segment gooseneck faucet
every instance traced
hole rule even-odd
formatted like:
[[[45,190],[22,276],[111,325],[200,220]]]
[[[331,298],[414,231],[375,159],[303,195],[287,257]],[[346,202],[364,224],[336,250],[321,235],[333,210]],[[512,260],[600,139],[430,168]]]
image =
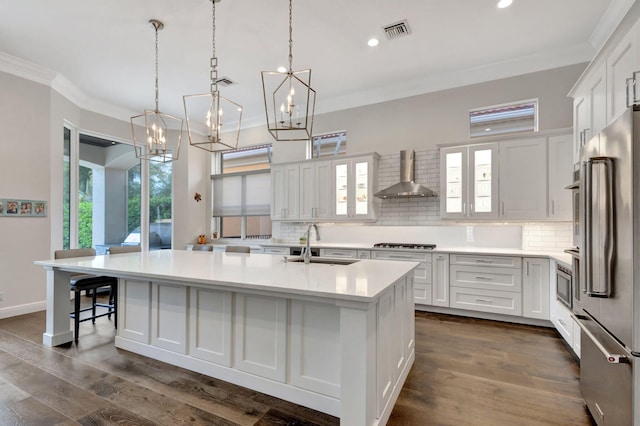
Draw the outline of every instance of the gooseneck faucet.
[[[307,230],[305,234],[306,236],[306,245],[305,250],[302,257],[303,257],[304,261],[305,264],[309,264],[311,259],[310,244],[310,234],[312,226],[315,230],[315,238],[317,242],[321,239],[317,225],[313,223],[309,225]]]

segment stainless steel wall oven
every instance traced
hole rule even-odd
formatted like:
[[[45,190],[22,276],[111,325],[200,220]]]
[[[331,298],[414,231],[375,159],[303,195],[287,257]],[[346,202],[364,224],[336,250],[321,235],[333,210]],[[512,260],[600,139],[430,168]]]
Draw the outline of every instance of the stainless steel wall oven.
[[[558,263],[556,269],[556,296],[557,300],[564,304],[570,309],[572,308],[573,298],[573,281],[572,272],[571,268],[567,268],[567,267]]]

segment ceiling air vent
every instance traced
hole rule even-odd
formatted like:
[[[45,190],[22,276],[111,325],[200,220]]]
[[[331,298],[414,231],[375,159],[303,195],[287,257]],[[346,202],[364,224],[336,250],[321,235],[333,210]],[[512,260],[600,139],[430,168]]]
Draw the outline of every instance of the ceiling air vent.
[[[391,40],[403,37],[408,36],[411,32],[406,19],[383,27],[384,32],[387,39]]]
[[[226,77],[222,77],[216,80],[216,83],[221,86],[226,87],[234,85],[238,84],[237,83],[229,78],[225,76]]]

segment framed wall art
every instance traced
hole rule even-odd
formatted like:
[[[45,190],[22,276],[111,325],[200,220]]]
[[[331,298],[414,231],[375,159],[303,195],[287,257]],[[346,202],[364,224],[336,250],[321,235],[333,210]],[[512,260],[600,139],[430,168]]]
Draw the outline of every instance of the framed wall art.
[[[5,198],[0,200],[0,217],[47,217],[47,202],[42,200],[27,200],[19,199]]]

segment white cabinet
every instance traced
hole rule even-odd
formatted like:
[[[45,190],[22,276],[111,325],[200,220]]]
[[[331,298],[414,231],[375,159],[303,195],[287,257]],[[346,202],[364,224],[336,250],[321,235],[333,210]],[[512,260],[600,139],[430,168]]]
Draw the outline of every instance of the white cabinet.
[[[548,166],[549,170],[548,191],[548,216],[550,219],[568,221],[572,220],[572,195],[571,191],[566,189],[569,184],[573,183],[573,173],[572,150],[573,142],[570,135],[548,137]]]
[[[627,109],[627,81],[639,67],[638,36],[638,23],[631,30],[610,53],[606,59],[607,96],[606,100],[607,114],[606,116],[608,124],[613,121]],[[637,94],[640,88],[636,87]]]
[[[451,254],[450,259],[450,307],[460,309],[519,316],[522,314],[522,290],[521,257],[493,256],[457,255]]]
[[[300,219],[304,221],[323,220],[327,220],[331,218],[331,208],[332,193],[331,188],[332,164],[330,160],[322,161],[306,161],[300,163]]]
[[[298,162],[293,164],[272,165],[271,170],[271,189],[272,193],[271,204],[271,220],[294,220],[299,218],[299,193],[300,191],[299,166]]]
[[[320,257],[339,258],[347,258],[352,259],[358,257],[358,249],[334,249],[330,248],[326,249],[322,248],[320,251]]]
[[[449,254],[444,254],[440,253],[432,255],[432,305],[439,306],[449,307]]]
[[[607,125],[607,84],[605,63],[600,63],[592,68],[587,76],[577,87],[574,94],[574,162],[579,161],[579,150],[589,139],[595,135]]]
[[[415,304],[428,305],[432,305],[432,254],[422,252],[371,250],[371,259],[378,260],[384,260],[407,261],[419,262],[419,266],[414,271],[413,281],[414,295],[413,299]]]
[[[441,204],[441,217],[448,219],[472,218],[476,219],[497,217],[498,196],[498,155],[497,144],[487,144],[446,148],[441,149],[441,193],[443,197]]]
[[[550,320],[549,309],[549,260],[540,258],[523,258],[523,272],[522,295],[523,304],[522,315],[526,317],[546,320]]]
[[[499,146],[499,154],[500,158],[499,171],[500,217],[511,219],[545,219],[547,215],[547,147],[546,139],[542,138],[502,142]]]
[[[375,189],[377,162],[377,154],[370,154],[361,157],[347,158],[332,161],[332,182],[333,188],[332,219],[341,221],[348,220],[376,220],[373,196]]]

